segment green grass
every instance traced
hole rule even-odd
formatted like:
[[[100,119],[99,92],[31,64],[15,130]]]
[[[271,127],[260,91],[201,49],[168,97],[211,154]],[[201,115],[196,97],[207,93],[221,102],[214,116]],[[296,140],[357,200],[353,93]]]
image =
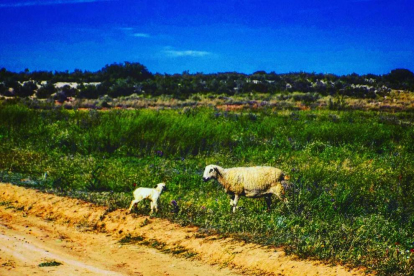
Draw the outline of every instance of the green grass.
[[[161,196],[161,211],[156,215],[186,225],[198,225],[205,231],[267,245],[285,246],[287,253],[355,266],[362,265],[383,275],[408,275],[414,273],[414,207],[414,114],[402,112],[393,114],[368,111],[289,111],[266,109],[225,112],[207,108],[191,108],[171,110],[115,110],[106,112],[53,109],[55,110],[32,110],[20,105],[2,105],[0,109],[0,179],[22,185],[40,188],[83,199],[115,209],[128,207],[132,197],[133,185],[151,187],[160,182],[166,182],[169,190]],[[236,215],[230,212],[229,200],[221,187],[215,182],[203,183],[201,175],[206,164],[218,164],[224,167],[262,165],[269,165],[281,168],[289,174],[294,185],[288,195],[290,208],[276,201],[272,212],[266,213],[264,200],[242,198],[239,204],[242,208]],[[148,204],[139,204],[135,212],[149,214]],[[42,176],[48,171],[46,179]]]
[[[44,262],[39,264],[38,266],[41,267],[59,266],[63,264],[62,263],[55,261],[47,261],[49,262]]]

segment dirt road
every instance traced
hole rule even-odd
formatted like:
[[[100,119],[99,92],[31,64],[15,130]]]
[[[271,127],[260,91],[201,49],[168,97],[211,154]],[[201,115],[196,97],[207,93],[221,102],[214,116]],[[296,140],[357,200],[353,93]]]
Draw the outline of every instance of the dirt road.
[[[152,248],[136,245],[122,245],[108,234],[83,232],[75,228],[55,224],[33,216],[25,216],[23,212],[17,212],[11,208],[7,209],[3,205],[0,209],[0,275],[109,275],[113,276],[124,275],[221,275],[238,275],[227,268],[221,269],[204,264],[199,261],[182,258],[176,258]],[[62,264],[58,266],[38,267],[42,263],[49,263],[53,261]]]
[[[239,275],[243,274],[292,275],[362,275],[362,270],[352,270],[339,266],[327,266],[317,262],[305,260],[299,260],[293,256],[286,256],[282,249],[272,249],[253,244],[249,244],[228,239],[219,239],[211,236],[203,237],[196,227],[182,227],[165,220],[126,214],[125,210],[108,211],[104,208],[75,199],[60,197],[8,184],[0,184],[0,275],[181,275]],[[126,236],[140,243],[123,244],[118,241]],[[56,266],[38,266],[42,264]]]

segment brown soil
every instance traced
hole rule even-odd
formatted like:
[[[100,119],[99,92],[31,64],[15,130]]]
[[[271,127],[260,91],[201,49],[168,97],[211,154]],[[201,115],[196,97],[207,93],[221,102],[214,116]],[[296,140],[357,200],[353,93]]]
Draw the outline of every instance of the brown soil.
[[[108,212],[107,208],[98,206],[79,200],[57,196],[8,184],[0,184],[0,275],[175,275],[239,275],[243,274],[274,275],[356,275],[363,274],[363,270],[353,270],[340,266],[329,266],[315,261],[301,260],[293,256],[286,256],[281,248],[276,249],[214,236],[203,236],[197,227],[183,227],[162,219],[127,214],[125,209]],[[128,235],[138,238],[141,244],[122,244],[118,241]],[[61,263],[59,266],[39,267],[39,264],[53,261]],[[159,250],[152,248],[154,244]]]

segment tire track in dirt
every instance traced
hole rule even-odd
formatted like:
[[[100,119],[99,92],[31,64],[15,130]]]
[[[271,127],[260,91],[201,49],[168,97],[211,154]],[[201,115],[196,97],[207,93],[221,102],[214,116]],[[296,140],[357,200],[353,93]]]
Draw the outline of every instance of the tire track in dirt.
[[[244,272],[263,275],[360,275],[364,274],[362,269],[351,269],[340,266],[329,266],[317,261],[305,260],[300,260],[294,256],[287,256],[281,248],[276,249],[264,247],[256,244],[242,242],[227,238],[220,238],[216,236],[201,237],[197,227],[183,227],[162,219],[127,214],[125,209],[116,210],[112,212],[108,212],[107,208],[91,204],[80,200],[52,195],[8,184],[0,184],[0,202],[9,204],[27,218],[36,216],[49,221],[44,223],[50,224],[75,240],[80,233],[94,237],[106,234],[111,237],[113,242],[126,236],[137,237],[145,242],[162,244],[162,250],[173,252],[179,250],[187,252],[190,256],[195,255],[191,261],[181,258],[177,260],[184,260],[199,267],[199,261],[205,264],[237,269],[233,272]],[[209,266],[207,275],[212,275],[216,272],[231,273]],[[165,262],[174,262],[178,259],[168,254],[163,254],[157,251],[164,256],[168,256],[170,260]],[[102,244],[97,250],[105,251],[108,244]],[[126,250],[133,251],[138,245],[129,245]],[[12,225],[13,219],[10,219],[9,225]],[[125,271],[127,275],[131,271]]]

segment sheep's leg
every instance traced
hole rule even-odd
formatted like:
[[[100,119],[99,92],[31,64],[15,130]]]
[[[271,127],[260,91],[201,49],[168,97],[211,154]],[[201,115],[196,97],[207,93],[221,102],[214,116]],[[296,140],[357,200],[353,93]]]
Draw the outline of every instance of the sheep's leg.
[[[230,208],[231,212],[233,210],[233,206],[234,194],[230,194],[230,202],[231,210]]]
[[[271,201],[272,203],[271,194],[265,196],[265,200],[267,205],[267,211],[270,211],[271,207]]]
[[[233,201],[235,196],[233,195],[235,194],[231,194],[230,197],[231,198],[230,201],[230,206],[233,206]]]
[[[234,198],[231,202],[231,203],[233,207],[233,213],[235,213],[237,206],[238,201],[239,199],[239,195],[235,194]]]

